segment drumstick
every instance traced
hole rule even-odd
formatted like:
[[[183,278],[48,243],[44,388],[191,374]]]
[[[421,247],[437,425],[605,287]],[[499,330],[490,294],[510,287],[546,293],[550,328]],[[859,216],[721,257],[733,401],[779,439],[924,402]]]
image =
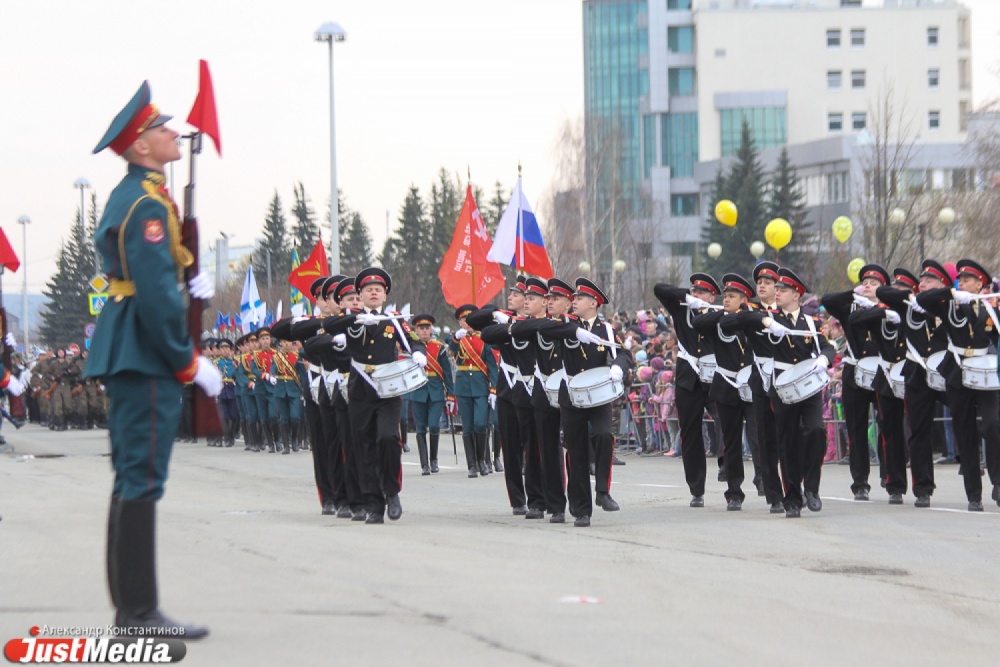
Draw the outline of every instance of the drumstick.
[[[717,305],[710,304],[701,307],[703,307],[709,309],[718,310],[722,310],[724,307],[721,305]],[[691,308],[690,304],[684,303],[683,306]]]
[[[1000,294],[996,293],[988,293],[984,294],[973,294],[970,299],[977,300],[1000,299]]]

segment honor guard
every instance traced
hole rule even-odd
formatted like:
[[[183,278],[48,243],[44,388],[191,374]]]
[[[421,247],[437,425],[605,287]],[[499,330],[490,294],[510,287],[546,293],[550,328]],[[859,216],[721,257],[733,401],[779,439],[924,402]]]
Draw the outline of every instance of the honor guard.
[[[223,385],[216,366],[197,353],[187,331],[186,294],[177,285],[194,259],[182,244],[178,210],[165,187],[165,165],[179,159],[178,134],[163,124],[170,119],[151,103],[149,87],[145,82],[113,122],[93,152],[109,147],[128,162],[128,172],[109,198],[94,236],[103,272],[110,277],[109,298],[97,322],[85,376],[103,380],[110,403],[108,417],[112,461],[115,471],[108,524],[107,569],[111,599],[117,611],[114,625],[131,636],[181,636],[192,640],[209,634],[207,629],[177,624],[159,611],[155,558],[155,506],[161,497],[180,414],[182,384],[195,381],[209,397],[218,395]],[[190,296],[203,299],[212,297],[211,281],[198,274],[187,285]]]
[[[879,358],[878,344],[870,330],[852,324],[851,317],[857,310],[875,307],[877,303],[877,289],[889,283],[888,271],[876,264],[868,264],[859,271],[860,283],[854,289],[825,295],[820,302],[830,315],[837,319],[843,328],[847,344],[842,379],[842,402],[848,442],[850,468],[852,479],[851,490],[856,501],[868,501],[870,490],[869,478],[871,462],[868,442],[869,418],[870,410],[874,409],[878,417],[876,394],[871,383],[874,376],[866,371],[876,368]]]
[[[275,350],[272,347],[272,339],[269,327],[262,327],[256,330],[258,349],[253,353],[250,371],[252,378],[251,394],[256,405],[258,427],[263,437],[262,443],[266,443],[269,452],[274,454],[277,450],[275,445],[280,446],[277,435],[277,417],[272,401],[272,397],[270,368]]]
[[[424,369],[428,379],[428,383],[410,393],[407,397],[413,409],[416,431],[416,438],[422,474],[427,475],[439,472],[438,456],[440,433],[440,421],[443,411],[446,397],[454,394],[454,384],[452,364],[445,345],[432,337],[435,318],[427,313],[413,317],[412,325],[420,342],[427,348],[427,365]],[[428,437],[430,447],[428,455]]]
[[[674,324],[678,347],[676,373],[676,400],[682,447],[682,457],[686,480],[692,495],[690,507],[703,507],[706,476],[706,460],[702,428],[706,410],[715,418],[716,408],[710,396],[712,377],[705,366],[709,356],[713,354],[712,340],[693,327],[694,318],[706,310],[720,292],[719,284],[707,273],[695,273],[690,276],[691,290],[660,283],[654,287],[654,293],[670,314]]]
[[[397,348],[410,353],[414,362],[422,367],[427,365],[426,348],[414,337],[407,321],[397,314],[384,312],[384,303],[391,289],[391,277],[381,268],[369,267],[355,277],[355,288],[360,294],[363,307],[360,311],[324,319],[323,329],[334,335],[346,332],[346,344],[352,358],[347,398],[350,421],[360,453],[360,489],[368,515],[365,523],[382,524],[386,513],[392,521],[402,517],[402,506],[399,496],[402,480],[399,422],[402,400],[398,397],[381,398],[371,375],[380,368],[398,359]]]
[[[752,363],[752,354],[743,332],[724,333],[721,325],[724,318],[749,309],[748,303],[756,291],[751,283],[738,274],[730,273],[723,277],[723,308],[709,310],[695,317],[692,322],[694,329],[712,340],[712,347],[715,351],[717,367],[711,386],[709,397],[716,403],[723,442],[723,456],[728,487],[725,493],[728,511],[741,511],[745,496],[741,487],[745,475],[742,454],[742,443],[745,423],[748,437],[755,437],[755,423],[752,403],[743,401],[740,394],[739,372]]]
[[[487,419],[490,406],[495,400],[497,375],[498,371],[492,347],[484,342],[480,335],[466,322],[466,317],[478,309],[474,304],[466,304],[457,308],[454,314],[460,326],[449,339],[448,346],[456,360],[455,394],[462,425],[463,441],[468,469],[468,477],[486,476],[489,472],[486,461],[489,456],[487,433],[488,427]]]
[[[939,353],[944,354],[948,344],[947,332],[940,319],[927,313],[916,301],[914,294],[931,290],[944,289],[951,281],[945,268],[935,260],[923,260],[918,284],[913,281],[913,275],[900,269],[894,270],[895,283],[903,282],[911,287],[913,293],[887,286],[876,290],[879,300],[895,311],[901,320],[899,325],[905,337],[905,359],[902,372],[905,383],[905,411],[909,432],[909,454],[915,507],[924,508],[930,506],[930,498],[935,488],[933,454],[935,401],[946,406],[945,379],[928,366],[928,358]],[[929,378],[929,370],[934,372],[934,378]]]
[[[281,335],[279,339],[279,349],[274,352],[268,373],[272,387],[272,407],[276,415],[283,456],[293,451],[298,451],[297,431],[301,418],[301,404],[302,394],[298,367],[302,364],[292,342],[289,338],[290,334],[291,317],[284,320],[275,324],[275,329],[281,324]]]
[[[233,351],[232,344],[229,340],[221,339],[216,345],[219,355],[216,362],[223,380],[223,388],[219,396],[219,406],[225,423],[224,436],[226,448],[234,446],[236,434],[239,429],[239,414],[237,406],[235,372],[236,374],[236,364],[233,358]]]
[[[251,370],[253,363],[253,354],[256,349],[256,333],[250,332],[239,339],[240,354],[236,357],[236,368],[234,376],[236,383],[238,399],[240,403],[239,410],[242,421],[246,451],[252,451],[256,452],[262,449],[260,432],[258,428],[256,403],[253,394],[253,376]]]
[[[946,393],[953,420],[969,511],[983,511],[980,461],[980,440],[984,444],[987,467],[992,485],[992,498],[1000,506],[1000,416],[998,412],[998,391],[993,388],[997,373],[996,353],[998,317],[995,298],[989,300],[978,298],[990,282],[990,274],[978,263],[970,259],[963,259],[955,263],[958,273],[958,288],[951,290],[946,288],[932,289],[917,295],[917,303],[931,316],[940,318],[948,334],[948,352],[936,370],[947,380]]]

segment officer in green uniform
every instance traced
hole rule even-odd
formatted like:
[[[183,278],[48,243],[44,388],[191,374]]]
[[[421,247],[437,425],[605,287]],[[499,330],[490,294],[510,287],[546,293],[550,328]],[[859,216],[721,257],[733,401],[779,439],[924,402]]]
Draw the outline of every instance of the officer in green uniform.
[[[245,450],[256,451],[262,450],[262,442],[258,428],[256,402],[252,392],[254,379],[251,370],[253,363],[253,356],[256,349],[256,334],[251,332],[241,338],[242,351],[237,360],[237,367],[235,375],[238,393],[242,400],[240,407],[240,414],[243,421],[244,438],[246,443]]]
[[[471,329],[466,322],[466,317],[478,309],[474,304],[466,304],[457,308],[454,314],[460,326],[449,339],[449,348],[456,360],[455,392],[462,424],[463,441],[470,478],[490,474],[486,461],[489,457],[487,435],[488,424],[487,420],[490,404],[495,402],[495,392],[498,370],[492,347],[484,342],[479,333]]]
[[[424,370],[429,382],[405,396],[413,408],[419,458],[423,476],[439,472],[438,455],[440,432],[440,418],[442,414],[446,397],[453,395],[454,387],[452,365],[445,345],[432,338],[435,319],[432,315],[424,314],[413,317],[412,323],[418,338],[426,346],[428,363]],[[429,458],[427,444],[429,430],[430,448]]]
[[[234,446],[236,433],[239,427],[239,412],[237,406],[235,372],[236,374],[236,364],[232,356],[232,343],[225,339],[220,339],[217,343],[216,348],[218,353],[216,364],[222,376],[224,385],[219,397],[220,410],[225,422],[225,446],[230,447]]]
[[[297,367],[302,365],[293,349],[291,340],[281,339],[280,349],[274,352],[269,371],[272,398],[271,407],[278,425],[282,447],[282,454],[290,454],[292,444],[294,441],[294,452],[299,449],[295,436],[301,419],[302,395]]]
[[[252,354],[250,368],[252,397],[256,404],[257,416],[257,428],[262,437],[260,441],[261,449],[266,442],[269,453],[276,453],[277,429],[277,416],[272,405],[272,398],[273,394],[271,382],[272,377],[269,373],[273,354],[271,333],[269,327],[263,327],[256,330],[258,349]]]
[[[190,253],[182,246],[178,210],[165,187],[164,166],[179,159],[178,133],[163,125],[168,119],[150,101],[149,85],[145,82],[113,122],[93,152],[110,147],[128,163],[127,174],[110,196],[94,238],[101,257],[103,272],[110,277],[109,300],[98,319],[84,376],[102,379],[108,393],[111,459],[115,472],[108,523],[107,570],[111,598],[116,609],[115,626],[132,635],[163,635],[192,640],[207,635],[207,628],[180,625],[159,612],[155,564],[155,506],[161,498],[181,408],[181,384],[194,380],[209,396],[218,396],[223,384],[215,366],[198,354],[187,332],[183,271],[194,262]],[[187,286],[190,297],[205,299],[215,294],[209,277],[197,274]]]

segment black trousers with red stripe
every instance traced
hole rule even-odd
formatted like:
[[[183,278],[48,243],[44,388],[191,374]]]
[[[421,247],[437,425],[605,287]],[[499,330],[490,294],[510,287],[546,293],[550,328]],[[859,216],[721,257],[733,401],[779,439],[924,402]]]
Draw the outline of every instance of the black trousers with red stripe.
[[[876,400],[879,417],[879,446],[886,491],[890,494],[905,494],[907,490],[906,463],[906,450],[904,424],[904,400],[876,392]]]
[[[560,440],[561,418],[559,409],[550,406],[543,408],[534,407],[534,417],[541,461],[543,493],[545,500],[545,509],[550,513],[565,513],[567,501],[565,471]]]
[[[597,494],[610,493],[611,470],[613,455],[613,439],[611,429],[611,403],[600,406],[584,409],[562,406],[561,417],[567,451],[566,455],[568,476],[567,493],[570,514],[575,517],[591,516],[593,512],[593,496],[591,492],[589,468],[590,460],[590,443],[593,438],[596,451],[596,490]]]
[[[982,481],[980,467],[980,442],[985,448],[985,456],[990,482],[995,485],[1000,483],[1000,417],[998,403],[1000,392],[975,390],[964,387],[956,387],[949,382],[947,394],[951,411],[966,493],[969,501],[982,500]]]
[[[369,513],[384,514],[386,497],[399,494],[402,485],[401,464],[402,444],[400,438],[399,423],[403,399],[395,397],[386,399],[350,400],[349,405],[349,416],[359,456],[361,497],[364,508]]]
[[[843,370],[844,376],[842,387],[842,403],[849,447],[849,460],[852,479],[851,491],[856,494],[860,489],[869,490],[870,460],[868,433],[869,427],[869,406],[875,406],[875,391],[857,387],[853,377],[855,366],[846,363]],[[847,377],[850,372],[851,378]]]
[[[345,493],[347,502],[352,511],[358,511],[364,508],[363,499],[360,485],[361,469],[358,445],[354,438],[351,426],[348,403],[341,401],[334,402],[337,425],[340,438],[339,454],[343,471]]]
[[[946,405],[946,397],[944,393],[929,388],[926,383],[926,371],[920,367],[909,380],[905,389],[905,410],[907,422],[910,428],[909,447],[913,492],[915,496],[931,496],[935,488],[933,457],[933,447],[936,430],[934,420],[936,401]]]
[[[305,410],[315,478],[321,507],[334,501],[335,493],[333,486],[332,474],[329,463],[329,449],[324,432],[318,405],[310,400],[306,400]]]

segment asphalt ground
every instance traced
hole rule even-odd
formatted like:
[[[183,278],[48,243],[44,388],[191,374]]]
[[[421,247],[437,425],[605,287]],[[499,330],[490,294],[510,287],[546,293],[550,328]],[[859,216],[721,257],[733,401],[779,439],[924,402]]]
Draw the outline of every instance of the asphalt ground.
[[[598,510],[589,529],[512,516],[501,475],[467,480],[464,463],[455,464],[448,435],[442,437],[442,473],[422,478],[415,451],[404,455],[403,519],[371,526],[320,515],[308,451],[289,456],[177,443],[165,498],[159,505],[158,559],[161,609],[177,619],[211,626],[209,639],[189,643],[184,665],[797,665],[996,665],[1000,654],[1000,547],[1000,510],[985,492],[986,513],[969,513],[956,466],[937,466],[938,487],[929,509],[890,505],[875,482],[870,503],[852,501],[848,467],[829,464],[822,475],[823,511],[792,520],[768,513],[764,499],[750,492],[742,512],[725,512],[724,484],[710,480],[704,509],[690,509],[680,459],[629,456],[615,469],[612,493],[623,509],[615,514]],[[113,620],[104,577],[105,524],[111,475],[106,431],[52,432],[33,425],[3,430],[14,451],[0,455],[0,640],[26,636],[30,626],[103,627]]]

